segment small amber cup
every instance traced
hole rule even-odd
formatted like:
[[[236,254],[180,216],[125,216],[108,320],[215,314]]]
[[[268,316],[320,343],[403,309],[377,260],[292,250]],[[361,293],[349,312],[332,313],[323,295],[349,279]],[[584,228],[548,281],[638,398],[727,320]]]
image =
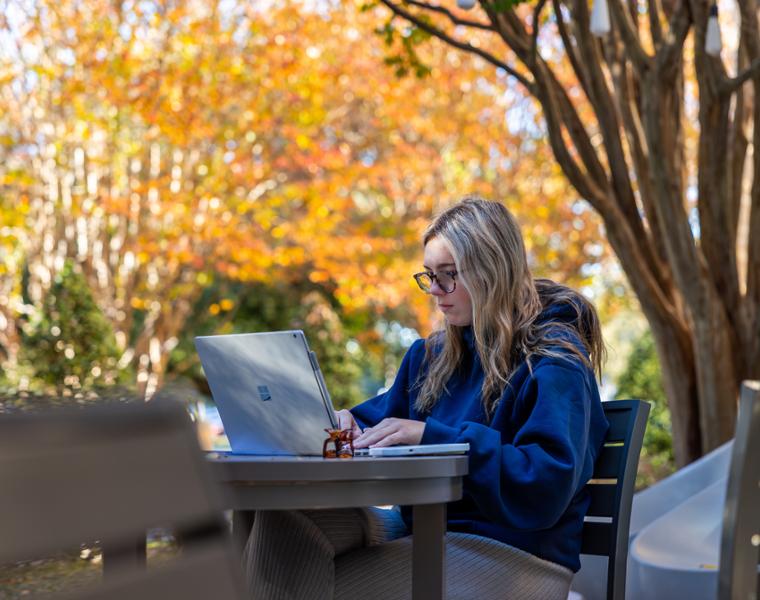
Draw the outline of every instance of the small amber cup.
[[[325,430],[329,437],[323,442],[323,458],[352,458],[354,455],[353,440],[353,433],[351,429],[339,429],[331,428]]]

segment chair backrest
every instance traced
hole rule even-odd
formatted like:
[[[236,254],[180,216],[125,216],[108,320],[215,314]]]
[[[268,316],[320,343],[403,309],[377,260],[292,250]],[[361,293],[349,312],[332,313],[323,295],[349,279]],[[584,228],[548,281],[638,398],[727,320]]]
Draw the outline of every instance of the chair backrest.
[[[58,410],[35,414],[0,415],[0,563],[44,557],[68,548],[78,548],[79,543],[102,540],[104,548],[136,549],[135,542],[144,539],[148,527],[169,526],[182,533],[194,533],[181,555],[164,569],[125,568],[108,572],[100,588],[78,593],[77,597],[204,598],[237,598],[241,589],[220,509],[221,503],[216,486],[212,482],[186,410],[177,404],[141,402]]]
[[[760,589],[760,578],[758,574],[758,563],[760,547],[760,381],[745,381],[742,385],[739,410],[728,478],[723,516],[718,584],[718,599],[723,600],[757,600]]]
[[[595,465],[593,477],[587,485],[591,495],[591,501],[583,527],[581,553],[608,557],[607,584],[607,598],[617,600],[624,599],[630,516],[633,494],[640,453],[650,404],[639,400],[616,400],[601,403],[610,425],[603,447]]]

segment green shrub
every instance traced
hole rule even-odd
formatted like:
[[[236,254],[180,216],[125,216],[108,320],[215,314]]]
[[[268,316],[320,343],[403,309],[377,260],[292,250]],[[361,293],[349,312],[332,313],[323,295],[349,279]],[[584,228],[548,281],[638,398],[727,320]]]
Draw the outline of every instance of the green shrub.
[[[369,358],[353,339],[350,326],[332,301],[329,291],[307,283],[302,286],[286,283],[274,284],[221,281],[208,289],[199,301],[178,346],[172,351],[168,378],[191,377],[202,391],[208,393],[205,379],[202,375],[193,341],[194,335],[223,334],[298,329],[305,331],[311,349],[315,352],[336,408],[350,407],[368,396],[362,385]]]
[[[57,393],[66,395],[75,394],[81,391],[118,383],[124,379],[118,368],[117,363],[120,355],[112,327],[96,303],[86,281],[72,261],[67,261],[44,297],[40,310],[25,323],[22,329],[21,360],[29,365],[35,379],[39,382],[54,387]]]
[[[617,382],[617,398],[637,398],[651,402],[651,409],[644,438],[637,480],[637,488],[647,487],[675,471],[675,464],[672,447],[672,435],[671,420],[663,387],[660,366],[651,332],[647,331],[635,343],[624,370]]]

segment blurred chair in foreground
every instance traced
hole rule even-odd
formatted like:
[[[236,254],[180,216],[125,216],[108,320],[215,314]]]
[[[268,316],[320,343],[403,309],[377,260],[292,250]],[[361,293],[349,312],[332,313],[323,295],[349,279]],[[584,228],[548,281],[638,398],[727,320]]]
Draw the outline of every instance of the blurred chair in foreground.
[[[104,555],[104,576],[100,585],[76,590],[76,598],[143,599],[230,599],[243,597],[238,563],[233,555],[216,488],[209,478],[192,424],[183,408],[175,403],[133,403],[60,410],[39,414],[0,415],[0,563],[41,558],[64,550],[78,548],[80,543],[102,540]],[[149,527],[170,526],[183,543],[179,557],[160,567],[145,569],[145,534]]]
[[[760,588],[760,576],[757,571],[760,548],[760,381],[745,381],[742,386],[737,423],[726,490],[721,540],[718,596],[719,600],[757,600]]]

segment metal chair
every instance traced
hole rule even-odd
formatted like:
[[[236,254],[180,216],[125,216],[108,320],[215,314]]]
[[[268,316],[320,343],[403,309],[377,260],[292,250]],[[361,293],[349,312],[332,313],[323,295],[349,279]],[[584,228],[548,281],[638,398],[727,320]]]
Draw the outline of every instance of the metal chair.
[[[758,562],[760,547],[760,381],[745,381],[742,385],[740,404],[727,484],[722,526],[718,588],[718,600],[757,600],[760,588],[760,577],[758,573]]]
[[[610,425],[603,448],[596,462],[592,480],[587,484],[591,494],[591,501],[583,527],[581,553],[607,557],[607,600],[623,600],[625,593],[626,566],[629,540],[629,526],[634,487],[646,423],[650,408],[649,404],[640,400],[617,400],[604,402],[602,406]]]
[[[40,558],[96,540],[103,540],[104,576],[100,585],[75,591],[77,598],[144,599],[179,597],[185,599],[242,598],[242,580],[233,554],[216,487],[210,480],[192,425],[184,408],[173,403],[138,403],[0,416],[0,563]],[[171,526],[182,541],[181,555],[161,567],[145,569],[145,535],[148,527]]]

